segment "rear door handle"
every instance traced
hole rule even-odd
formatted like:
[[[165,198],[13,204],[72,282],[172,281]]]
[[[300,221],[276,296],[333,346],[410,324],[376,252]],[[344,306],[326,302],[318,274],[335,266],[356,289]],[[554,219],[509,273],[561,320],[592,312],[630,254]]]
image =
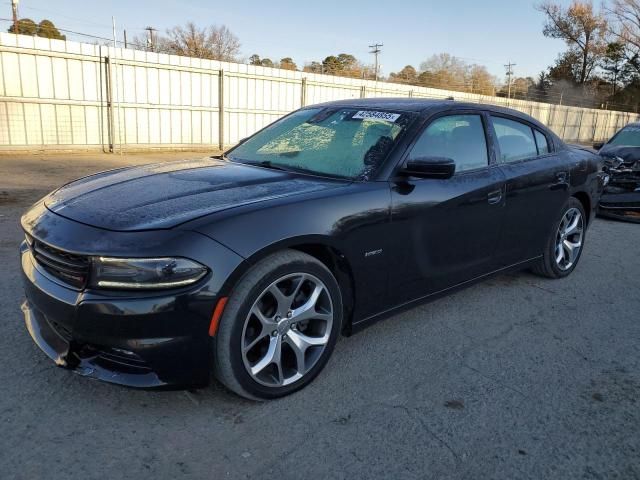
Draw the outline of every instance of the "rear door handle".
[[[498,190],[496,190],[489,193],[488,196],[488,203],[491,205],[499,204],[501,202],[503,194],[502,193],[502,189]]]

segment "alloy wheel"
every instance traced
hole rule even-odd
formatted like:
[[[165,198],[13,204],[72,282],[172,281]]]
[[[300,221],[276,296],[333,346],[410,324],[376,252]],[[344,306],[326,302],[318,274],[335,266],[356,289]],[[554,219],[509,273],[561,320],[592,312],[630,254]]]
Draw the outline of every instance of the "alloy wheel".
[[[579,209],[575,208],[570,208],[563,216],[557,231],[555,254],[555,260],[558,267],[564,271],[568,270],[573,266],[577,259],[583,243],[584,227],[583,217]]]
[[[263,385],[271,387],[279,387],[289,385],[300,379],[311,370],[320,358],[328,343],[334,318],[333,305],[326,285],[315,276],[307,273],[296,273],[283,276],[269,285],[257,298],[253,304],[245,320],[241,340],[242,357],[245,368],[253,379]]]

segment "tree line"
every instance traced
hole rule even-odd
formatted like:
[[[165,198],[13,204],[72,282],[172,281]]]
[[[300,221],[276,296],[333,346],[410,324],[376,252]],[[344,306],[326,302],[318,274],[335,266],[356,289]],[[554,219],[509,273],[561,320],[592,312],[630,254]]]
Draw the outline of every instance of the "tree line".
[[[418,68],[408,64],[398,72],[391,72],[388,77],[378,76],[383,81],[466,92],[583,106],[637,110],[640,103],[640,0],[606,0],[597,10],[591,0],[575,0],[567,7],[550,0],[533,5],[544,17],[545,21],[541,32],[544,36],[563,40],[566,47],[558,56],[554,63],[535,77],[518,77],[505,82],[490,74],[485,66],[468,62],[447,53],[434,54],[419,64]],[[201,27],[189,21],[183,26],[176,26],[161,33],[152,32],[132,39],[130,46],[134,48],[214,60],[246,63],[254,65],[357,78],[372,79],[376,78],[374,67],[359,60],[350,53],[338,53],[300,66],[290,57],[273,60],[255,53],[244,59],[240,57],[241,45],[239,38],[225,25]],[[37,25],[33,20],[27,18],[18,20],[17,33],[12,24],[8,32],[60,39],[66,39],[50,20],[43,20]]]
[[[606,0],[599,9],[594,8],[593,2],[588,0],[574,0],[567,8],[558,2],[548,1],[534,5],[535,9],[542,13],[545,20],[541,33],[546,37],[563,40],[566,47],[558,56],[554,63],[535,77],[519,77],[504,83],[489,75],[484,67],[468,64],[447,54],[435,55],[421,64],[419,71],[409,65],[389,76],[389,81],[468,92],[491,94],[516,98],[599,108],[611,108],[638,111],[640,106],[640,0]]]
[[[66,36],[60,33],[57,27],[49,20],[45,19],[36,24],[32,19],[28,18],[18,19],[15,25],[13,23],[9,28],[7,32],[53,39],[65,40]]]

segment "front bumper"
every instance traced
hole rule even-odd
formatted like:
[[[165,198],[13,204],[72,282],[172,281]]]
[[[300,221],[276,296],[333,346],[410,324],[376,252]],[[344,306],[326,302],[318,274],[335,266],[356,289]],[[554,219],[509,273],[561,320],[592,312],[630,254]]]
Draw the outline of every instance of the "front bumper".
[[[96,290],[69,285],[35,262],[31,247],[24,241],[20,251],[26,301],[23,306],[26,326],[35,342],[55,363],[82,375],[125,386],[147,388],[175,388],[207,385],[212,364],[212,344],[208,329],[217,299],[226,291],[228,280],[244,259],[209,237],[195,232],[176,229],[134,232],[114,232],[82,224],[53,213],[39,201],[22,218],[22,228],[33,238],[71,254],[90,256],[143,257],[180,256],[190,258],[211,268],[209,275],[194,285],[176,290],[136,292]]]
[[[120,385],[143,388],[193,387],[206,385],[209,380],[212,350],[210,338],[207,333],[215,298],[203,292],[201,288],[158,296],[133,298],[100,296],[93,293],[75,291],[59,284],[39,269],[26,245],[21,254],[26,300],[22,306],[26,327],[37,346],[59,366],[71,370],[81,375]]]

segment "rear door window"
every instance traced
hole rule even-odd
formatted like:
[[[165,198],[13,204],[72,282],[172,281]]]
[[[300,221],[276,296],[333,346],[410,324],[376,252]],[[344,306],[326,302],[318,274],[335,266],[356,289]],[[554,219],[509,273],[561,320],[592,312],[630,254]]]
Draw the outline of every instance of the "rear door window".
[[[500,150],[500,160],[504,163],[510,163],[536,157],[538,152],[532,128],[524,123],[500,117],[492,117],[492,122]]]

